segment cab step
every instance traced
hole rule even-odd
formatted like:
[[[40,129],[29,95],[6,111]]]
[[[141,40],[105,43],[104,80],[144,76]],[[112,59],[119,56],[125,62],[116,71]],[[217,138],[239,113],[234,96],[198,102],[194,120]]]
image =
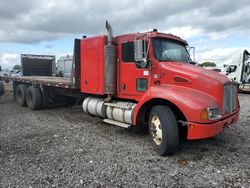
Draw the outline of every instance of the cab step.
[[[118,126],[120,127],[127,128],[131,127],[131,125],[129,124],[124,123],[109,119],[104,119],[103,122]]]

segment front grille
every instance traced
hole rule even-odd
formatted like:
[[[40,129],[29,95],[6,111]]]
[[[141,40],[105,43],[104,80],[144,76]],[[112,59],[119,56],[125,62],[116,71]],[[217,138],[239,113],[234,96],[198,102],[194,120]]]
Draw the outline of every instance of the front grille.
[[[231,85],[226,85],[224,86],[223,103],[223,114],[226,114],[231,113],[236,110],[237,106],[237,87],[235,85],[229,84]]]
[[[238,91],[237,86],[233,85],[232,86],[232,91],[231,89],[232,93],[232,111],[235,111],[237,107],[237,95]]]

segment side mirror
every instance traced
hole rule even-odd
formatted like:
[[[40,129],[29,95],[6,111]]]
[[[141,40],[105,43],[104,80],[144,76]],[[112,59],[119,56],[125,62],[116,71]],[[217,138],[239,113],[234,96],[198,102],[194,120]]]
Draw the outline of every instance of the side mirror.
[[[195,63],[195,47],[187,46],[187,50],[189,55],[193,62],[194,61]],[[192,59],[191,57],[192,54]]]
[[[147,45],[145,41],[143,40],[135,40],[134,43],[134,57],[135,61],[139,63],[142,68],[146,68],[148,63],[147,58]]]

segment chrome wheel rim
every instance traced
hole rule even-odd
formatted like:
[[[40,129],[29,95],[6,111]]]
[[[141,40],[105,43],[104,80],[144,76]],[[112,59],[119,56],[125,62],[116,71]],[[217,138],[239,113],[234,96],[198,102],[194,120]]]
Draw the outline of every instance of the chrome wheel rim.
[[[150,125],[150,129],[151,135],[154,141],[157,145],[160,145],[162,142],[162,128],[159,117],[155,115],[154,115],[151,120]]]

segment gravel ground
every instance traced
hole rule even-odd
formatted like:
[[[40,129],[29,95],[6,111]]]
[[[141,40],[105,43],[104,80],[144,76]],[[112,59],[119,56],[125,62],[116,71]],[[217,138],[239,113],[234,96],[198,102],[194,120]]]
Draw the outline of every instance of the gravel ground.
[[[102,123],[101,119],[84,114],[81,108],[69,108],[64,106],[38,111],[31,111],[27,108],[19,107],[12,99],[12,92],[7,88],[6,94],[0,98],[0,187],[124,187],[250,187],[250,94],[240,94],[241,110],[240,122],[237,127],[229,128],[224,132],[213,138],[204,140],[188,142],[183,144],[182,151],[172,157],[160,157],[154,152],[148,135],[137,135],[133,131]]]

